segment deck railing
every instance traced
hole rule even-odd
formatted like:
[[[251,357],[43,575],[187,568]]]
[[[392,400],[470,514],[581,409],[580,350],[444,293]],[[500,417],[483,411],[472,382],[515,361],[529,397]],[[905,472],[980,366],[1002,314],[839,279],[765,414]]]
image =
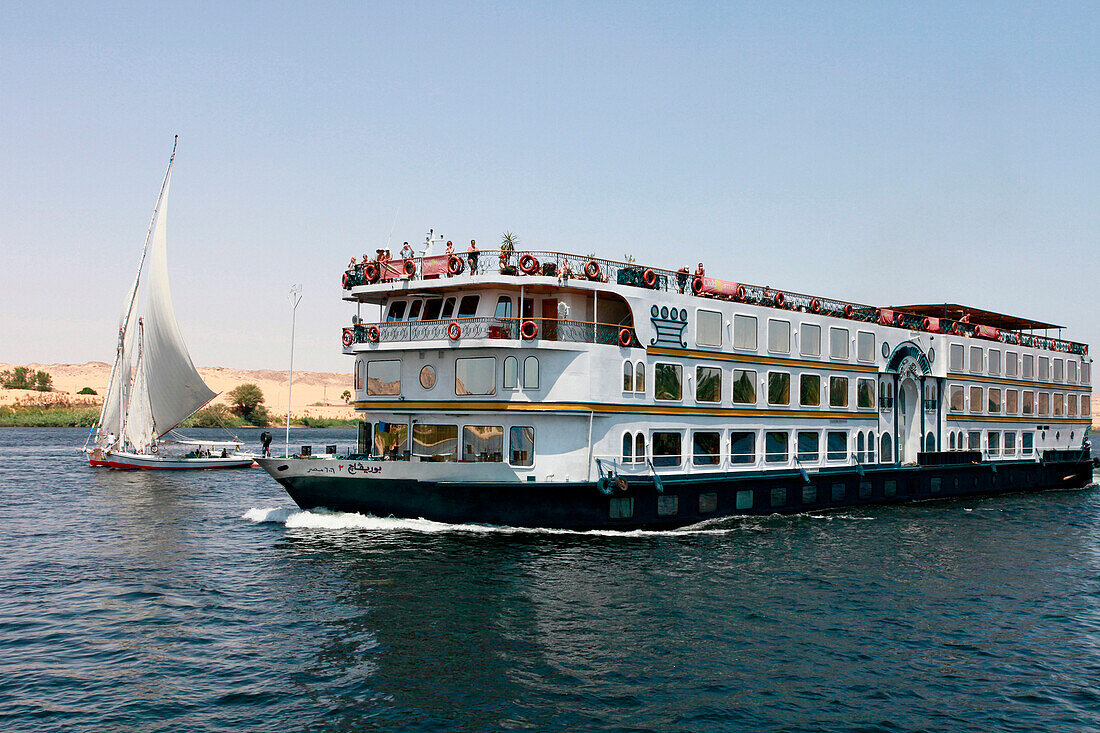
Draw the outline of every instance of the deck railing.
[[[402,280],[432,280],[493,274],[520,277],[555,277],[563,286],[572,281],[600,282],[742,302],[781,309],[803,311],[921,331],[952,334],[1087,356],[1087,345],[1075,342],[946,319],[936,319],[873,306],[806,294],[775,290],[770,287],[698,277],[686,269],[670,270],[582,255],[538,250],[486,250],[357,264],[343,274],[343,288],[350,289],[358,286]]]
[[[420,321],[363,323],[343,329],[343,341],[346,347],[362,343],[384,343],[438,340],[491,339],[537,341],[553,341],[615,345],[631,348],[640,348],[634,328],[626,325],[540,318],[524,319],[489,317]]]

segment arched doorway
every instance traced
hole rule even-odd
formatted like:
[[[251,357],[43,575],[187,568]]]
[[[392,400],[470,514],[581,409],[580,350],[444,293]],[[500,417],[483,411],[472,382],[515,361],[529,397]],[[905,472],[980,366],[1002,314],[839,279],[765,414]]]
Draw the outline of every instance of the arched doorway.
[[[899,426],[898,461],[902,463],[915,462],[920,449],[921,435],[921,427],[920,423],[921,411],[920,392],[916,379],[909,377],[902,380],[899,389]]]

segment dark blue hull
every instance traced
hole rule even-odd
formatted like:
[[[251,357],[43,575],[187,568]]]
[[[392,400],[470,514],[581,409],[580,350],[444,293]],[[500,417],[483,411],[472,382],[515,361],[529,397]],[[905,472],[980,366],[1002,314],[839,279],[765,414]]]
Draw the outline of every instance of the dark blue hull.
[[[659,491],[651,478],[631,478],[625,490],[606,495],[594,483],[453,483],[333,476],[304,476],[277,478],[301,509],[322,509],[406,518],[420,518],[449,523],[471,523],[523,527],[575,529],[616,528],[674,528],[724,516],[803,513],[857,506],[1014,492],[1087,487],[1092,480],[1093,461],[1081,458],[1072,460],[1011,462],[928,466],[873,466],[860,471],[852,468],[823,470],[807,476],[792,471],[663,477],[663,491]]]

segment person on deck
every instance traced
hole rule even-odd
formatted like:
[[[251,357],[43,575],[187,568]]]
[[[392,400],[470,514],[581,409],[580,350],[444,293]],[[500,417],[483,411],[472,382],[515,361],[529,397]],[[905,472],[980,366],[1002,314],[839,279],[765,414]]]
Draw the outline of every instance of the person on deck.
[[[355,256],[352,256],[351,258],[347,269],[351,270],[355,269],[357,265],[357,261]]]
[[[401,259],[409,259],[414,257],[415,253],[413,249],[406,240],[400,252]]]
[[[476,245],[476,241],[471,238],[470,245],[467,251],[467,258],[472,274],[476,274],[477,264],[478,263],[479,251]]]
[[[699,262],[696,270],[693,275],[697,278],[705,278],[705,272],[704,267],[702,262]]]
[[[677,280],[679,293],[684,294],[689,275],[689,269],[685,266],[677,270]]]

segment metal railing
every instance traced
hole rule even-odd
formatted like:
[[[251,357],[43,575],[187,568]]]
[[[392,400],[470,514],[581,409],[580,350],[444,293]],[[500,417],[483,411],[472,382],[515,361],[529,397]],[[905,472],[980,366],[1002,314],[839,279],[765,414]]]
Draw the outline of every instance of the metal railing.
[[[627,325],[540,318],[523,319],[492,317],[476,317],[425,321],[363,323],[343,329],[343,341],[346,347],[361,343],[388,343],[437,340],[490,339],[541,341],[553,341],[615,345],[630,348],[641,348],[633,327]]]

